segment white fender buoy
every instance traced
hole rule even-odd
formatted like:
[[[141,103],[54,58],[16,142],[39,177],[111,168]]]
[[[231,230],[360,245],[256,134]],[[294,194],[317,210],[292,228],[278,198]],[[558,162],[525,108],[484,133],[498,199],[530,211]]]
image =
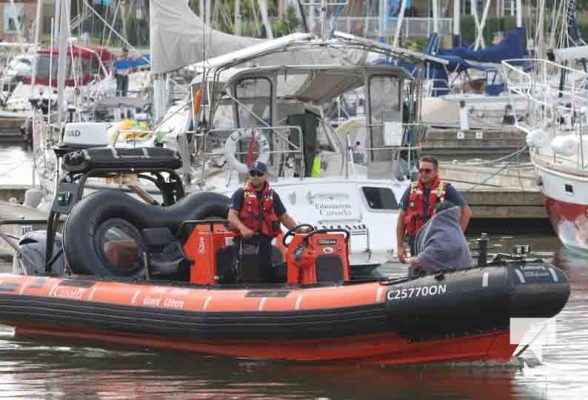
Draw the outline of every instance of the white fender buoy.
[[[545,142],[546,136],[545,132],[541,129],[535,129],[526,134],[526,142],[527,146],[532,147],[541,147],[543,146]]]
[[[40,204],[42,199],[43,199],[43,193],[41,189],[39,188],[30,188],[25,191],[24,200],[23,205],[28,207],[35,208]]]
[[[255,161],[266,163],[268,162],[270,154],[270,144],[266,137],[262,133],[258,132],[254,129],[240,129],[233,132],[226,141],[224,148],[224,155],[227,162],[230,166],[239,172],[245,174],[249,172],[249,168],[246,164],[242,163],[236,158],[237,146],[238,142],[244,139],[251,139],[255,136],[258,146],[258,156]]]
[[[578,150],[578,143],[577,138],[573,135],[566,135],[562,136],[558,136],[552,139],[551,143],[551,147],[554,152],[561,155],[566,156],[572,156],[576,154]]]

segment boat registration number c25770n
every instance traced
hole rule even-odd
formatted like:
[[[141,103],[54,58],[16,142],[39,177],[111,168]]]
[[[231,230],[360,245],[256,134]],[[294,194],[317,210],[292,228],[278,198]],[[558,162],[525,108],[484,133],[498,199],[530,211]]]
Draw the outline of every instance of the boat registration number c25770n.
[[[432,285],[406,288],[390,290],[387,294],[387,301],[401,300],[416,297],[422,297],[444,295],[447,290],[446,284],[440,284],[438,285]]]

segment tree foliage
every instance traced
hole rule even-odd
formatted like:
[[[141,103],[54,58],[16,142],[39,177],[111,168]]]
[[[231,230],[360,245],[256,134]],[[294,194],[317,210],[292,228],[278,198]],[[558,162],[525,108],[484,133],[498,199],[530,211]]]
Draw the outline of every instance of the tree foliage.
[[[301,22],[298,17],[296,8],[290,4],[280,18],[279,22],[273,28],[275,37],[278,37],[290,34],[296,32]]]

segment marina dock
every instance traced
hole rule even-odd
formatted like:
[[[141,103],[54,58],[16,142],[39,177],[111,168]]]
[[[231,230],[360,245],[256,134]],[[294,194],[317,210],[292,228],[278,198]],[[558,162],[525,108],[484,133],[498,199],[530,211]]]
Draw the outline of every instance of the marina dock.
[[[540,190],[536,183],[533,167],[530,163],[513,166],[506,166],[502,167],[466,164],[441,163],[440,168],[440,176],[452,184],[465,196],[473,211],[473,218],[480,219],[545,219],[546,215]]]
[[[468,130],[462,130],[455,128],[437,128],[431,127],[426,130],[421,143],[423,153],[440,157],[449,156],[454,157],[465,156],[472,157],[472,155],[483,158],[493,158],[510,154],[522,149],[526,144],[525,139],[526,135],[512,126],[503,126],[501,127],[486,127],[472,128]]]
[[[454,185],[467,200],[473,212],[473,220],[518,220],[527,219],[546,220],[546,214],[543,204],[542,196],[536,183],[533,168],[529,163],[502,167],[463,163],[441,162],[440,167],[440,176]],[[31,184],[20,184],[12,183],[0,185],[0,200],[7,202],[12,198],[12,202],[23,203],[25,192]],[[0,217],[6,218],[4,211],[8,205],[16,205],[13,203],[4,203],[4,207],[0,207]]]
[[[5,185],[0,185],[0,201],[10,204],[18,203],[22,204],[24,202],[24,198],[26,190],[32,186],[25,184],[7,184]],[[3,212],[3,207],[0,207],[0,211],[1,209]],[[1,215],[4,217],[4,215],[0,214]]]

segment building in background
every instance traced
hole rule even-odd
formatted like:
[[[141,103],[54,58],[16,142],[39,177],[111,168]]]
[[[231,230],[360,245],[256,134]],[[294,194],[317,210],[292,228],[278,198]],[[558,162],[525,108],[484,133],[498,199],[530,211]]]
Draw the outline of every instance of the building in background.
[[[37,0],[22,0],[12,3],[7,0],[0,1],[0,39],[4,42],[10,42],[27,41],[33,37],[33,25],[36,13]],[[51,9],[54,8],[52,4]]]

